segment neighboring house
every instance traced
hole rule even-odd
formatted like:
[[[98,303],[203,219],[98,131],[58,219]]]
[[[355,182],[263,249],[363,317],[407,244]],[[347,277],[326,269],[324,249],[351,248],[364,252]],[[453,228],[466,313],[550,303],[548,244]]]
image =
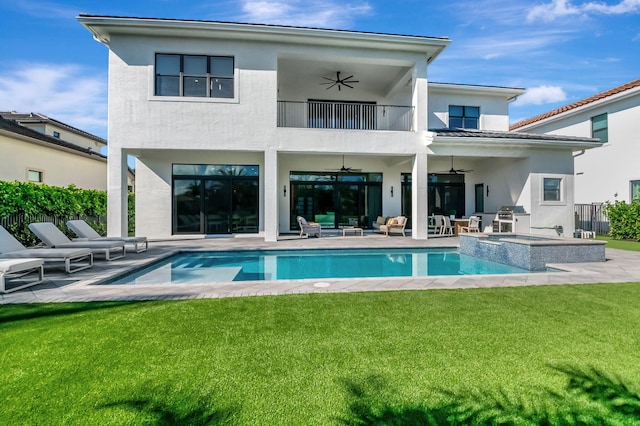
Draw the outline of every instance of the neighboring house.
[[[107,157],[100,153],[99,145],[104,145],[107,141],[74,128],[75,139],[70,130],[64,132],[64,129],[74,129],[69,126],[38,114],[0,113],[0,181],[26,181],[64,187],[72,184],[80,188],[107,191]],[[27,125],[19,124],[17,118],[30,116],[39,118],[39,126],[35,121]],[[53,136],[54,130],[46,131],[44,125],[47,121],[55,123],[55,128],[59,128],[64,133]],[[134,176],[133,171],[129,170],[127,174],[127,181],[133,188]],[[2,117],[12,117],[17,119],[7,119]],[[75,142],[67,141],[67,136]]]
[[[411,219],[413,239],[428,238],[428,214],[454,211],[457,217],[480,213],[489,230],[501,205],[520,205],[531,214],[531,232],[570,235],[573,230],[573,152],[602,145],[594,139],[508,133],[508,104],[525,90],[516,88],[427,83],[427,67],[449,45],[450,39],[269,25],[83,15],[77,18],[109,51],[109,235],[126,235],[126,155],[137,157],[136,233],[156,238],[196,234],[261,233],[267,241],[276,241],[280,233],[296,232],[298,214],[329,229],[353,226],[370,228],[378,216],[406,215]]]
[[[520,132],[589,137],[599,138],[604,144],[601,149],[584,152],[580,151],[575,154],[575,203],[600,203],[619,200],[629,202],[636,198],[640,198],[640,79],[627,83],[532,118],[526,119],[512,125],[511,129]]]

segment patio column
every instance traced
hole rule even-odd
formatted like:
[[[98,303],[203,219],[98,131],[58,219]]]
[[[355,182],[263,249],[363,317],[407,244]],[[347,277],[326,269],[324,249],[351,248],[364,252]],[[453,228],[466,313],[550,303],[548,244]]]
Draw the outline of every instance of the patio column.
[[[427,187],[428,183],[427,156],[427,152],[421,152],[416,154],[413,161],[412,178],[412,239],[428,239],[428,196]]]
[[[118,149],[110,146],[108,156],[107,196],[107,236],[116,237],[128,236],[127,179],[128,174],[127,155],[122,149]]]
[[[264,183],[264,233],[266,242],[276,242],[279,234],[278,195],[278,151],[274,148],[267,148],[264,153],[264,171],[263,175]]]

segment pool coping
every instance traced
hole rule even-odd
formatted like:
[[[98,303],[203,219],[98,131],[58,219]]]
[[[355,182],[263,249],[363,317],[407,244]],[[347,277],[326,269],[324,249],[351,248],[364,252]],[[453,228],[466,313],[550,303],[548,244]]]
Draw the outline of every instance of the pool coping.
[[[281,237],[277,243],[265,243],[262,238],[197,239],[151,241],[148,252],[127,254],[124,259],[108,262],[98,259],[93,268],[70,275],[50,270],[45,271],[45,282],[36,286],[0,296],[0,304],[49,302],[147,300],[170,300],[319,293],[337,292],[412,290],[477,288],[540,285],[585,284],[608,282],[640,282],[640,252],[631,252],[607,248],[607,262],[564,264],[548,264],[550,268],[559,269],[563,272],[543,272],[501,275],[469,275],[424,277],[348,278],[232,282],[201,284],[161,284],[145,285],[95,284],[126,271],[156,262],[181,251],[225,251],[255,249],[279,250],[315,248],[392,248],[417,247],[459,248],[458,237],[432,238],[425,240],[413,240],[409,237],[386,237],[375,234],[366,234],[363,238],[332,236],[313,239],[301,239],[295,236]],[[321,282],[329,286],[313,286]]]

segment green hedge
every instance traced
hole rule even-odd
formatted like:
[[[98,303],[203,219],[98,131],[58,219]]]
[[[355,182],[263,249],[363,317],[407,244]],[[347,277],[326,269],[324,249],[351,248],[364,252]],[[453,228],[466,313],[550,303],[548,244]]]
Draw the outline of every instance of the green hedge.
[[[17,222],[10,222],[6,229],[25,245],[33,245],[38,243],[37,239],[28,229],[29,218],[46,216],[56,223],[70,237],[74,236],[64,225],[67,219],[80,218],[94,218],[87,221],[102,235],[106,234],[107,197],[104,191],[81,189],[71,185],[65,188],[26,182],[12,182],[0,181],[0,219],[8,219],[16,216],[23,219]],[[133,194],[129,194],[129,234],[134,233],[134,213],[135,199]]]
[[[629,204],[624,201],[617,201],[613,204],[609,203],[605,206],[604,212],[608,216],[610,229],[609,236],[615,239],[634,240],[640,240],[640,200],[636,200]]]

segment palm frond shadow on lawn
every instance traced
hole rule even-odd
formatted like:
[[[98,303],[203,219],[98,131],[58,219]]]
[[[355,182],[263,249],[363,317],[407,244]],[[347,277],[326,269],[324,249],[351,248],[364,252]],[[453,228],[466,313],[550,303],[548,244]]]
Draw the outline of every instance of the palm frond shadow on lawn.
[[[104,410],[122,410],[132,412],[137,420],[142,416],[147,419],[145,423],[159,426],[182,425],[235,425],[234,416],[239,409],[233,408],[216,408],[214,404],[215,397],[211,395],[199,396],[187,396],[171,389],[157,389],[153,391],[140,392],[140,397],[125,398],[99,405],[98,408]]]
[[[115,308],[130,305],[143,304],[149,302],[133,301],[125,301],[123,302],[94,302],[80,303],[82,302],[70,303],[38,304],[25,304],[12,306],[12,309],[5,312],[0,309],[0,325],[5,325],[10,323],[39,318],[45,318],[58,317],[85,312]]]
[[[541,390],[537,395],[524,397],[510,394],[503,390],[485,391],[453,391],[435,388],[435,394],[441,396],[442,403],[430,405],[419,403],[410,404],[394,401],[394,391],[386,387],[384,379],[375,375],[359,382],[350,380],[342,381],[347,397],[347,415],[336,420],[341,424],[348,426],[410,426],[453,425],[616,425],[640,425],[640,394],[632,389],[619,378],[592,367],[581,368],[566,366],[551,366],[551,368],[567,376],[568,380],[565,391],[560,393],[549,389]]]

